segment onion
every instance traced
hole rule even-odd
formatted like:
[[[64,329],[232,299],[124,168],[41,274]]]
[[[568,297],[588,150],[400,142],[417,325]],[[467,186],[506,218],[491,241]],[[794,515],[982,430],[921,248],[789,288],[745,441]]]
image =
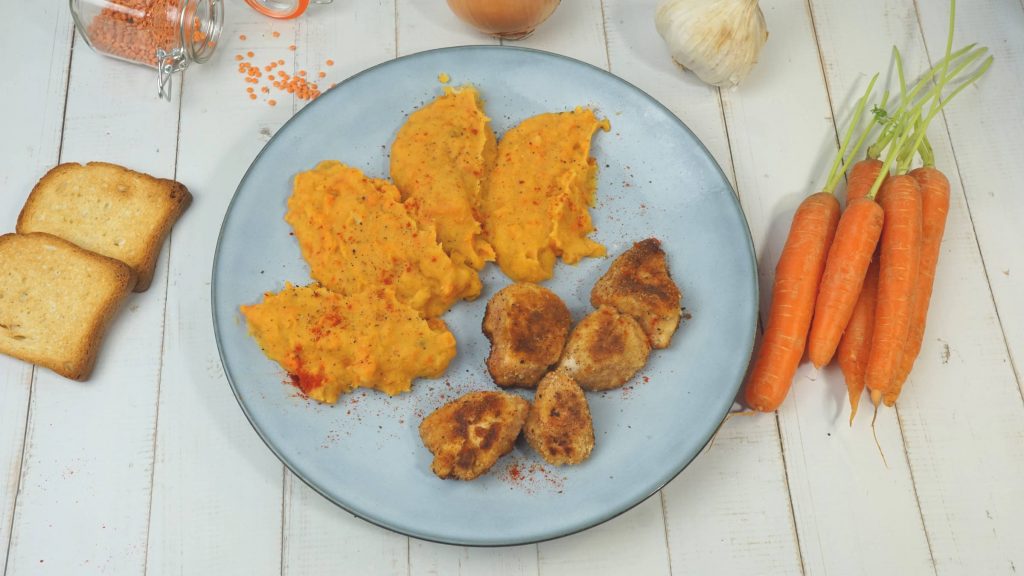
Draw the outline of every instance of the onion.
[[[449,7],[459,18],[482,32],[507,40],[516,40],[524,38],[532,33],[536,27],[545,21],[559,5],[560,0],[447,0]]]

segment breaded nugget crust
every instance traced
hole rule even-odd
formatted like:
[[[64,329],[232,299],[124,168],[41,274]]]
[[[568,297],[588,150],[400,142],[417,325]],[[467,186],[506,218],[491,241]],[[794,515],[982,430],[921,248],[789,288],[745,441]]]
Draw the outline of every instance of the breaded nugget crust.
[[[648,336],[654,348],[666,348],[679,323],[681,315],[681,292],[673,280],[667,267],[665,254],[657,238],[648,238],[636,244],[617,258],[606,273],[595,284],[591,293],[591,304],[596,308],[602,305],[611,305],[621,312],[635,317]]]
[[[631,378],[645,365],[651,349],[648,339],[642,328],[635,319],[608,306],[601,306],[578,323],[571,334],[558,368],[566,371],[583,389],[593,391],[607,390],[621,386]]]
[[[501,387],[533,387],[558,360],[564,347],[571,323],[571,316],[565,304],[556,294],[541,286],[529,283],[517,283],[506,287],[494,295],[487,305],[482,328],[484,333],[491,343],[491,350],[486,362],[488,370],[495,382]]]
[[[546,461],[554,465],[577,464],[589,457],[595,442],[591,415],[585,395],[577,383],[563,371],[557,370],[546,375],[539,384],[527,418],[524,432],[528,442]]]
[[[434,456],[432,471],[438,476],[445,479],[471,480],[483,474],[495,464],[500,457],[510,452],[525,422],[530,402],[516,395],[497,391],[479,391],[467,394],[437,409],[421,422],[419,429],[423,443]]]

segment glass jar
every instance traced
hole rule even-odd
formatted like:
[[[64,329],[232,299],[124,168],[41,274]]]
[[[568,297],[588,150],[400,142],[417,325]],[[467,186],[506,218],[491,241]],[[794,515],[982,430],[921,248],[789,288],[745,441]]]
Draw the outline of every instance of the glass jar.
[[[223,24],[223,0],[68,0],[78,32],[91,48],[105,55],[155,68],[158,73],[158,94],[167,101],[171,99],[171,80],[174,73],[185,69],[192,62],[203,63],[213,55]]]
[[[246,0],[249,5],[260,13],[273,18],[284,19],[291,19],[299,16],[306,10],[311,0]],[[312,0],[313,4],[329,4],[334,0]]]

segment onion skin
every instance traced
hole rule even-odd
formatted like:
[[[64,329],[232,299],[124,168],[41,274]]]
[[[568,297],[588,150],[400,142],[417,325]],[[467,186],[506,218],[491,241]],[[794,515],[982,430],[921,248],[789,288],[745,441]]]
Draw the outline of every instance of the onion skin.
[[[555,11],[561,0],[447,0],[449,7],[461,20],[482,32],[507,40],[518,40],[528,36]]]

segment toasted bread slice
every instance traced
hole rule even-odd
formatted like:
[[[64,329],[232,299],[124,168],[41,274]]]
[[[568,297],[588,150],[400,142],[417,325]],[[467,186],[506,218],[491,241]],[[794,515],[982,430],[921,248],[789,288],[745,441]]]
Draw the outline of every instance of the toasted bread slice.
[[[191,202],[191,195],[183,185],[171,180],[159,179],[112,164],[92,162],[85,165],[73,163],[61,164],[50,170],[34,187],[19,216],[16,229],[18,233],[45,232],[62,238],[90,251],[119,260],[132,268],[138,279],[134,291],[141,292],[149,288],[163,241],[178,218]]]
[[[44,233],[0,235],[0,352],[48,368],[65,377],[78,380],[85,380],[91,371],[105,330],[123,301],[135,284],[135,275],[131,268],[120,261],[90,252],[60,238]]]

